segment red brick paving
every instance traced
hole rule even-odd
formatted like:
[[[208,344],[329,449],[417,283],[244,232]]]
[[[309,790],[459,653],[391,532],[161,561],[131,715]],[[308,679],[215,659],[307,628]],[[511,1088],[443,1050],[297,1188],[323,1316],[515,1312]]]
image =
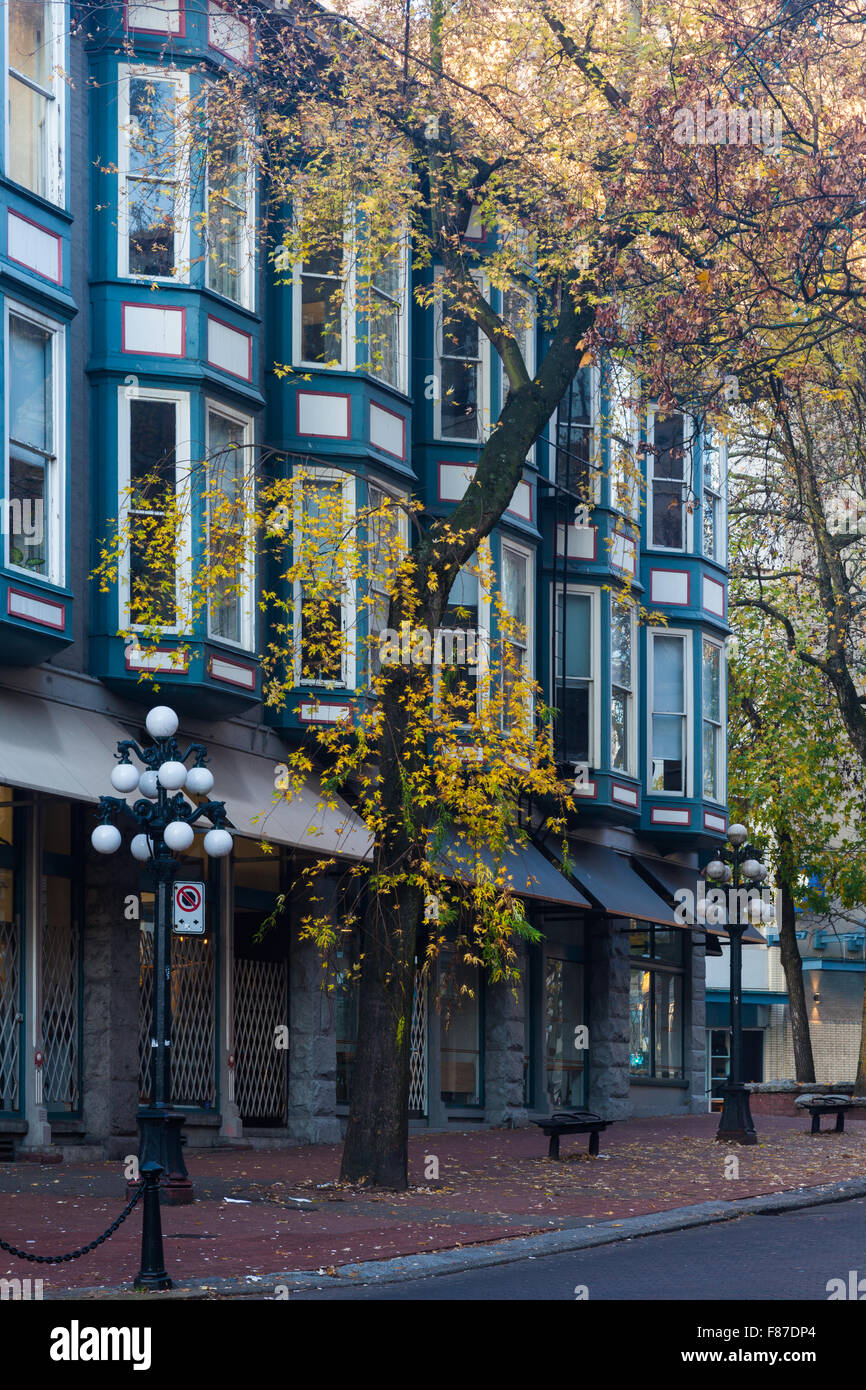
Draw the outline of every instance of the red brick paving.
[[[338,1186],[339,1145],[283,1150],[227,1152],[188,1151],[188,1161],[198,1200],[189,1207],[162,1209],[168,1273],[181,1279],[270,1274],[279,1270],[327,1268],[355,1261],[449,1248],[596,1221],[610,1221],[715,1199],[728,1200],[866,1175],[866,1119],[853,1121],[845,1135],[810,1136],[806,1119],[767,1115],[756,1119],[761,1143],[750,1148],[721,1146],[715,1139],[716,1115],[633,1120],[616,1124],[601,1136],[602,1153],[597,1160],[587,1156],[585,1135],[562,1140],[563,1162],[546,1159],[546,1141],[536,1128],[417,1134],[410,1141],[410,1191],[398,1195]],[[121,1164],[54,1165],[0,1164],[0,1237],[38,1253],[61,1253],[94,1238],[117,1214],[126,1199]],[[0,1277],[43,1277],[46,1291],[128,1283],[138,1266],[141,1214],[138,1208],[110,1241],[81,1260],[59,1266],[35,1266],[0,1254]],[[424,1181],[426,1156],[438,1159],[439,1180]],[[739,1161],[739,1178],[724,1177],[729,1154]],[[286,1204],[291,1196],[312,1198],[310,1210]]]

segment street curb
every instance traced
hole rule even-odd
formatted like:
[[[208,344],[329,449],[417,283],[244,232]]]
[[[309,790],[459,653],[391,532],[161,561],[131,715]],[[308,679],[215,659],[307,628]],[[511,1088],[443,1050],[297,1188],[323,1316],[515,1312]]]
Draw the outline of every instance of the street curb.
[[[208,1292],[220,1296],[259,1296],[274,1302],[307,1289],[395,1283],[432,1277],[564,1253],[570,1253],[637,1238],[719,1223],[752,1214],[773,1214],[866,1197],[866,1177],[723,1202],[708,1202],[581,1228],[539,1233],[476,1246],[342,1265],[330,1273],[294,1270],[270,1275],[251,1275],[238,1279],[207,1279],[183,1281],[166,1293],[140,1293],[127,1288],[104,1286],[46,1294],[46,1300],[71,1301],[78,1299],[134,1299],[138,1300],[195,1299]]]

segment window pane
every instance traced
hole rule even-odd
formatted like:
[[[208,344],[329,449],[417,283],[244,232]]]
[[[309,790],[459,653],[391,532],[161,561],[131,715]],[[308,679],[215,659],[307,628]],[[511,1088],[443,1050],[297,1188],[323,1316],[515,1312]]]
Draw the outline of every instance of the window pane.
[[[151,276],[170,276],[174,268],[175,195],[173,187],[139,179],[129,179],[127,185],[129,232],[128,256],[130,273]]]
[[[211,635],[238,642],[242,639],[242,607],[241,603],[242,557],[244,530],[243,507],[243,489],[245,469],[244,424],[210,410],[208,414],[208,499],[211,560],[216,562],[221,572],[212,585],[209,618]]]
[[[399,352],[400,314],[398,305],[374,291],[368,323],[368,353],[371,370],[384,381],[395,386],[399,386]]]
[[[660,713],[685,713],[684,679],[684,642],[681,637],[658,635],[653,637],[653,710]]]
[[[631,970],[630,986],[630,1069],[633,1074],[650,1075],[652,1070],[651,1043],[651,972],[646,970]]]
[[[707,558],[716,559],[717,511],[719,504],[718,499],[705,492],[703,502],[703,518],[702,535],[703,553]]]
[[[556,484],[587,500],[591,499],[593,490],[590,469],[592,413],[592,368],[579,369],[557,411],[557,433]]]
[[[660,478],[683,480],[684,476],[684,456],[683,419],[682,415],[662,416],[656,415],[654,422],[654,476]]]
[[[173,82],[146,77],[133,78],[129,82],[129,172],[151,178],[174,179],[176,90]]]
[[[441,413],[441,436],[450,438],[477,439],[479,431],[478,386],[478,363],[463,362],[447,357],[441,360],[442,388]]]
[[[558,1108],[580,1106],[584,1103],[584,1052],[575,1048],[575,1029],[584,1022],[584,993],[583,968],[581,964],[548,956],[546,963],[545,996],[545,1037],[546,1089],[551,1105]]]
[[[38,325],[10,315],[10,336],[11,366],[9,388],[10,435],[17,442],[48,453],[53,452],[53,412],[52,333]]]
[[[629,733],[629,698],[626,692],[613,686],[611,696],[611,757],[613,768],[622,771],[628,771],[630,762]]]
[[[656,482],[653,488],[652,545],[670,549],[683,549],[683,510],[682,487]]]
[[[37,456],[26,456],[11,444],[9,464],[10,490],[9,511],[10,562],[15,565],[44,575],[48,569],[48,553],[46,537],[46,518],[49,514],[48,477],[45,461]]]
[[[315,682],[339,682],[342,678],[342,659],[344,640],[342,631],[343,591],[337,535],[343,502],[342,486],[338,483],[316,482],[306,479],[303,485],[303,505],[307,523],[304,534],[305,562],[311,581],[301,585],[302,679]]]
[[[717,726],[705,721],[703,725],[703,745],[702,749],[703,767],[703,787],[704,795],[715,800],[718,794],[718,754],[719,730]]]
[[[130,404],[130,479],[132,490],[130,505],[130,606],[132,622],[153,621],[170,625],[176,620],[176,578],[174,545],[161,526],[166,509],[172,503],[175,486],[176,402],[133,400]]]
[[[654,715],[652,723],[652,789],[682,792],[684,788],[684,720],[678,716],[664,716]]]
[[[611,659],[612,681],[614,685],[626,690],[632,689],[632,610],[612,600],[611,617]]]
[[[211,288],[236,302],[241,302],[244,290],[243,271],[248,250],[246,242],[247,169],[248,153],[243,139],[238,137],[236,130],[226,130],[224,116],[214,116],[211,126],[208,155],[208,240],[209,244],[208,283]]]
[[[9,175],[13,180],[42,197],[49,198],[51,194],[50,181],[49,117],[51,104],[47,98],[18,80],[10,73],[9,86]]]
[[[654,975],[655,1009],[655,1077],[662,1079],[680,1079],[683,1073],[682,1030],[682,977],[657,971]]]
[[[527,558],[503,546],[503,601],[508,612],[520,628],[525,630],[527,618]]]
[[[560,649],[558,653],[557,670],[561,678],[564,653],[564,667],[566,679],[592,679],[592,652],[591,635],[592,631],[591,600],[589,595],[568,593],[565,597],[565,610],[566,620],[564,634],[560,634]],[[561,597],[556,608],[561,619],[562,602]]]
[[[455,306],[449,304],[444,310],[442,334],[442,351],[444,356],[462,358],[477,359],[479,355],[479,329],[477,323],[468,315]]]
[[[327,363],[341,360],[342,329],[341,325],[342,303],[342,282],[332,279],[321,279],[305,273],[302,279],[301,331],[302,339],[302,360],[310,362]]]
[[[52,33],[48,0],[9,0],[9,58],[10,66],[45,89],[51,87],[52,49]]]
[[[721,693],[720,666],[721,648],[712,643],[703,641],[703,718],[721,723]]]
[[[440,957],[443,971],[442,1039],[441,1048],[441,1100],[447,1104],[472,1105],[480,1104],[480,975],[478,967],[453,962],[453,950],[443,950]],[[464,985],[473,991],[473,998],[460,991]]]

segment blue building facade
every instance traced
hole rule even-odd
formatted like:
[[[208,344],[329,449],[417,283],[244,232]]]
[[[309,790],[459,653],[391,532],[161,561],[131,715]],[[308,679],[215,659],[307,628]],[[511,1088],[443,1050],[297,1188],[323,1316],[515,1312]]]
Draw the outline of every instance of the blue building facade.
[[[261,653],[267,637],[252,578],[248,597],[219,593],[151,648],[129,632],[129,603],[153,561],[134,549],[123,557],[119,586],[104,589],[90,578],[130,484],[158,463],[188,507],[188,533],[168,580],[182,593],[214,484],[245,487],[264,457],[303,464],[360,509],[382,491],[420,496],[429,515],[446,515],[462,494],[506,389],[496,357],[475,325],[419,306],[412,291],[425,276],[398,253],[376,282],[376,362],[364,363],[371,328],[348,293],[336,323],[328,305],[345,272],[341,248],[309,265],[276,266],[252,236],[261,191],[244,168],[242,131],[215,131],[209,168],[188,156],[170,113],[227,67],[255,62],[257,14],[216,0],[135,0],[93,13],[50,0],[4,0],[0,41],[6,86],[0,206],[4,471],[0,575],[0,1142],[24,1154],[59,1148],[126,1154],[140,1094],[146,1094],[152,890],[132,859],[99,860],[88,848],[93,804],[108,785],[114,742],[138,734],[155,699],[179,710],[183,733],[209,741],[217,784],[238,832],[230,866],[186,855],[182,876],[208,883],[208,937],[175,940],[175,1090],[195,1141],[312,1142],[337,1138],[350,1093],[356,1022],[354,990],[319,991],[320,967],[298,933],[303,901],[261,942],[256,930],[309,852],[316,794],[268,812],[269,856],[257,844],[282,755],[318,724],[341,719],[363,695],[367,627],[351,594],[341,597],[358,644],[319,680],[299,681],[278,710],[262,702]],[[447,1012],[437,1008],[438,980],[418,980],[412,1035],[412,1115],[418,1126],[516,1122],[567,1105],[588,1105],[611,1116],[705,1108],[704,931],[684,930],[673,917],[673,890],[694,883],[698,865],[725,832],[726,542],[724,442],[692,418],[642,410],[626,365],[606,362],[579,370],[489,543],[485,564],[527,619],[523,660],[556,710],[556,757],[576,786],[568,881],[552,867],[553,847],[536,844],[545,879],[526,901],[545,943],[527,951],[520,999],[473,978],[474,998]],[[348,807],[324,824],[316,846],[351,860],[364,838]],[[454,598],[494,643],[496,622],[477,579],[465,575]],[[528,366],[545,346],[524,307],[495,291],[493,305],[521,325]],[[289,1050],[273,1051],[274,1026],[289,1023]],[[485,230],[470,223],[482,279]],[[341,914],[337,871],[321,888]],[[137,153],[143,142],[159,157],[159,174]],[[640,484],[621,460],[625,454],[641,466]]]

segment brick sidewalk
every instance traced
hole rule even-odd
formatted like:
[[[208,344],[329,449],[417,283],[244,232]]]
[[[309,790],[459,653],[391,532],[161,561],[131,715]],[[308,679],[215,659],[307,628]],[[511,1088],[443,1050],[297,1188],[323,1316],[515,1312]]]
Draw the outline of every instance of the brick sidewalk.
[[[746,1149],[716,1143],[717,1115],[632,1120],[618,1123],[601,1136],[602,1152],[596,1160],[586,1154],[586,1135],[563,1139],[559,1164],[546,1158],[547,1141],[535,1127],[519,1130],[480,1130],[414,1135],[410,1142],[410,1191],[394,1195],[338,1187],[340,1146],[260,1151],[188,1151],[188,1164],[198,1200],[192,1206],[163,1209],[166,1265],[172,1278],[205,1280],[295,1269],[328,1269],[351,1262],[460,1247],[520,1235],[585,1226],[714,1200],[729,1200],[866,1176],[866,1119],[855,1119],[844,1135],[809,1136],[807,1119],[757,1116],[760,1144]],[[50,1165],[0,1164],[0,1237],[35,1253],[60,1254],[96,1237],[116,1216],[126,1200],[121,1164]],[[138,1266],[140,1218],[137,1210],[109,1242],[81,1260],[59,1266],[38,1266],[0,1254],[0,1277],[43,1277],[46,1294],[65,1289],[129,1283]],[[424,1180],[425,1158],[438,1160],[439,1179]],[[738,1159],[739,1177],[726,1179],[726,1158]]]

